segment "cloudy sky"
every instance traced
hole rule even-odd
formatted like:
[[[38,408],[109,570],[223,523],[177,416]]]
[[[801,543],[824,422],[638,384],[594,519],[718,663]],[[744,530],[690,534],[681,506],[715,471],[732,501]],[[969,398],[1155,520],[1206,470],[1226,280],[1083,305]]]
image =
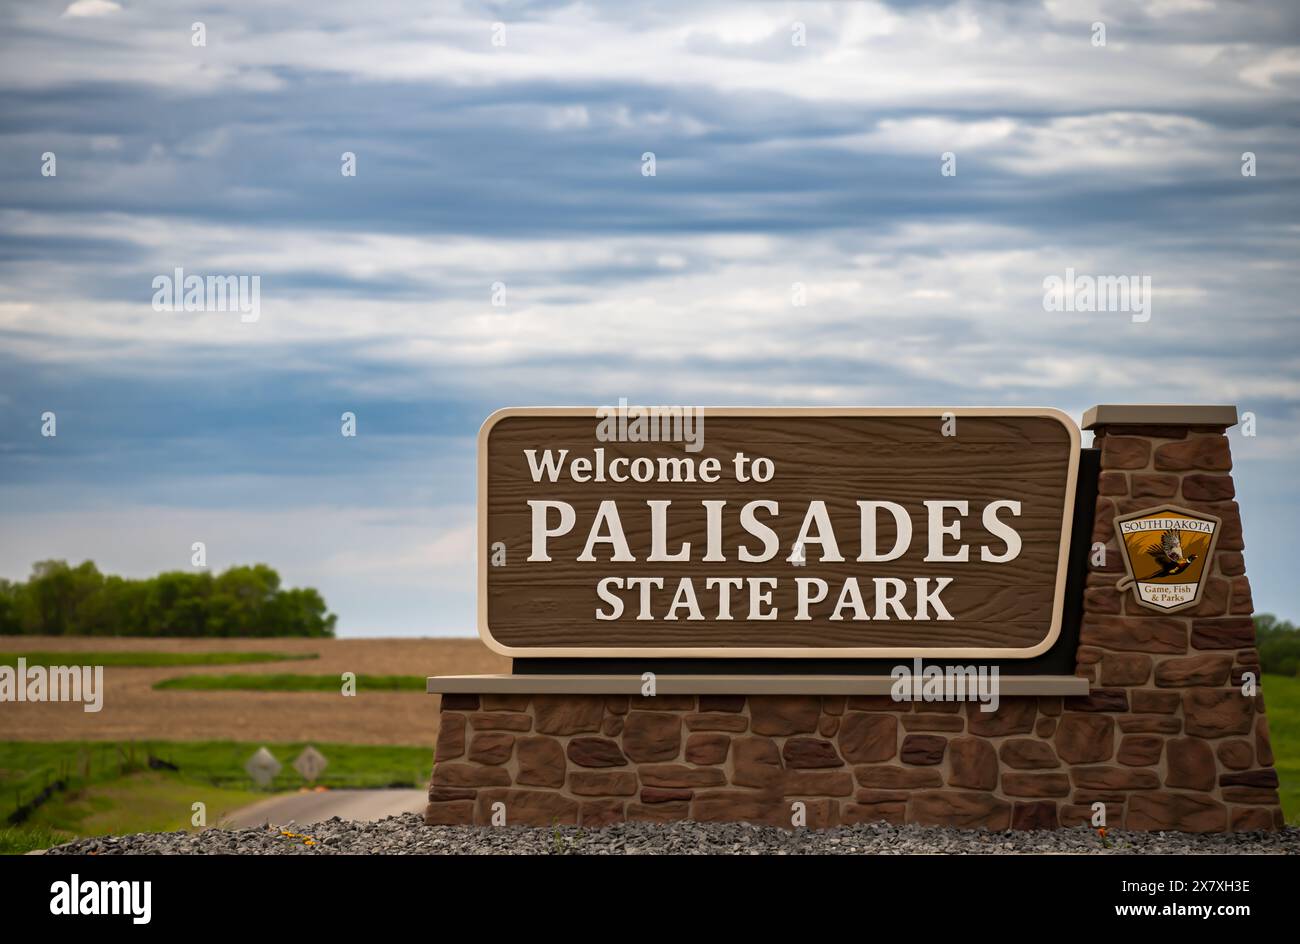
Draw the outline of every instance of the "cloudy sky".
[[[1056,406],[1077,416],[1096,402],[1228,402],[1257,415],[1258,436],[1232,435],[1256,606],[1299,620],[1297,465],[1300,461],[1300,6],[1291,1],[760,3],[283,2],[272,5],[141,0],[15,0],[0,9],[0,577],[24,578],[35,559],[92,557],[104,570],[138,576],[189,565],[192,542],[205,541],[211,567],[262,560],[324,593],[345,635],[473,633],[474,434],[485,415],[501,405],[634,403]],[[261,318],[244,324],[237,313],[154,311],[152,279],[179,267],[190,273],[261,275]],[[1151,276],[1152,314],[1045,312],[1042,280],[1070,267],[1081,273]],[[40,436],[42,412],[57,413],[57,438]],[[339,435],[343,411],[357,414],[357,438]],[[956,154],[956,177],[940,174],[943,152]],[[343,152],[356,154],[356,177],[340,173]],[[1257,176],[1242,176],[1244,151],[1256,154]],[[794,282],[806,285],[807,306],[790,304]],[[494,282],[505,284],[505,307],[491,305]],[[654,152],[656,176],[642,175],[643,153]],[[41,175],[46,152],[56,155],[56,176]]]

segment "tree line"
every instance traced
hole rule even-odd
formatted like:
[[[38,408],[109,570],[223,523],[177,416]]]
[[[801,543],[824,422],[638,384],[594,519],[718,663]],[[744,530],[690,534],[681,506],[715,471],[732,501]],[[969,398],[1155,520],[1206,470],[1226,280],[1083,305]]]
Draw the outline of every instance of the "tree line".
[[[322,596],[313,588],[282,588],[279,574],[268,565],[234,566],[217,575],[205,570],[165,572],[150,578],[134,579],[102,574],[91,560],[74,567],[61,559],[36,563],[28,581],[12,581],[0,578],[0,634],[19,635],[203,637],[240,636],[333,636],[337,615],[328,612]]]

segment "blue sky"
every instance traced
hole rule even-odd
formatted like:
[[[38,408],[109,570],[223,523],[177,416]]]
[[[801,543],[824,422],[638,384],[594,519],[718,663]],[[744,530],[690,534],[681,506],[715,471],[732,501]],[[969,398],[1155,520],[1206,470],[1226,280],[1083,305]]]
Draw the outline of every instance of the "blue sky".
[[[1300,8],[1291,2],[805,3],[290,3],[18,2],[0,8],[0,577],[21,578],[38,558],[94,559],[106,570],[138,576],[189,565],[191,543],[205,541],[211,567],[266,560],[292,584],[319,587],[349,636],[473,633],[474,436],[484,416],[501,405],[612,403],[1056,406],[1076,415],[1097,402],[1229,402],[1257,415],[1258,436],[1231,434],[1256,606],[1300,620],[1293,536],[1300,528],[1295,469],[1300,456]],[[1151,275],[1153,317],[1043,311],[1043,279],[1065,272]],[[262,316],[152,310],[152,278],[180,266],[190,273],[260,275]],[[58,437],[40,437],[40,415],[57,412]],[[341,412],[357,414],[357,438],[339,436]],[[1241,176],[1242,152],[1256,153],[1258,176]],[[357,176],[340,175],[342,152],[356,153]],[[940,176],[942,153],[956,153],[957,176]],[[57,177],[41,176],[42,153],[56,153]],[[792,283],[807,286],[808,305],[791,307]],[[493,282],[506,283],[506,307],[490,305]],[[207,46],[191,45],[192,23],[205,24]],[[640,173],[645,151],[656,153],[656,177]],[[1093,46],[1093,22],[1106,23],[1106,46]],[[793,24],[805,24],[806,46],[791,44]]]

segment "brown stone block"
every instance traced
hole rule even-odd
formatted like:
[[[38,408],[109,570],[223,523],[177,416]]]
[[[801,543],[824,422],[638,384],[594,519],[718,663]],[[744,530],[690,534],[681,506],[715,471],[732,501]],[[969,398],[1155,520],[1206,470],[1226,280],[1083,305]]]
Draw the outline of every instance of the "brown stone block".
[[[1275,769],[1268,768],[1219,775],[1218,783],[1223,786],[1246,786],[1273,789],[1279,788],[1279,779]]]
[[[1130,697],[1133,713],[1172,714],[1177,711],[1181,704],[1181,695],[1176,692],[1165,692],[1146,689],[1139,689],[1131,692]]]
[[[797,802],[803,804],[803,820],[802,825],[795,828],[803,828],[817,830],[829,828],[839,825],[839,800],[828,798],[811,798],[806,797],[791,801],[791,815],[787,826],[794,826],[794,813],[793,804]]]
[[[581,733],[594,733],[599,732],[606,700],[603,696],[571,695],[534,695],[534,712],[536,719],[536,730],[540,733],[556,735],[569,735]]]
[[[1213,752],[1206,742],[1198,738],[1177,738],[1168,740],[1165,786],[1205,791],[1211,791],[1215,785],[1217,766]]]
[[[944,737],[933,735],[908,735],[904,738],[900,754],[901,760],[906,764],[917,766],[929,766],[941,764],[945,751],[947,742]]]
[[[1268,723],[1265,717],[1261,715],[1256,719],[1255,730],[1255,748],[1259,764],[1266,766],[1272,766],[1275,761],[1272,749]]]
[[[1155,771],[1143,769],[1099,766],[1075,767],[1071,773],[1074,784],[1082,789],[1109,791],[1118,790],[1149,790],[1158,788],[1160,784],[1158,776]]]
[[[1218,759],[1223,766],[1231,770],[1243,770],[1251,767],[1254,762],[1254,750],[1250,741],[1243,739],[1224,740],[1218,744],[1216,751]]]
[[[783,695],[767,695],[750,697],[751,730],[757,735],[783,736],[815,732],[821,711],[820,699],[815,696]]]
[[[1041,739],[1051,739],[1054,735],[1057,728],[1057,722],[1055,718],[1047,717],[1040,717],[1035,724],[1035,735]]]
[[[699,822],[748,822],[763,825],[790,827],[793,812],[786,800],[746,791],[715,791],[696,794],[691,804],[691,818]]]
[[[1237,803],[1275,806],[1280,803],[1278,791],[1261,788],[1232,786],[1221,788],[1221,794],[1226,801]]]
[[[606,736],[612,738],[618,737],[622,733],[624,726],[624,721],[622,717],[612,715],[605,717],[602,723],[602,733]]]
[[[696,695],[671,694],[667,695],[645,696],[639,695],[630,697],[630,706],[633,710],[652,711],[679,711],[694,712],[697,706]]]
[[[1122,597],[1111,585],[1101,587],[1091,587],[1085,590],[1085,610],[1090,613],[1113,614],[1119,614],[1122,610]]]
[[[1231,475],[1194,473],[1185,475],[1182,480],[1182,497],[1190,501],[1216,502],[1235,498],[1235,487]]]
[[[905,731],[927,732],[959,732],[963,730],[965,725],[964,719],[960,714],[940,713],[918,713],[903,716],[901,720]]]
[[[597,828],[623,822],[625,818],[624,813],[625,801],[618,799],[597,799],[581,801],[579,825],[589,828]]]
[[[479,765],[463,763],[443,763],[434,764],[432,782],[433,786],[458,787],[505,786],[511,782],[509,773],[501,767]]]
[[[685,722],[688,729],[694,731],[713,731],[737,733],[744,733],[748,728],[749,720],[746,716],[737,714],[709,713],[686,714]]]
[[[578,736],[571,739],[568,744],[567,753],[568,759],[579,766],[591,768],[602,768],[624,766],[629,762],[616,742],[603,738]]]
[[[869,804],[888,802],[906,802],[908,794],[904,792],[889,791],[883,790],[862,789],[857,791],[855,798],[858,803]]]
[[[532,725],[532,718],[527,713],[519,713],[499,711],[495,712],[480,712],[474,713],[469,716],[470,725],[477,731],[485,731],[498,730],[522,732],[528,732]]]
[[[642,803],[662,803],[689,800],[693,797],[695,791],[688,789],[671,789],[652,787],[646,787],[641,790],[640,798]]]
[[[699,695],[699,711],[703,713],[717,712],[732,713],[741,712],[745,707],[746,695]]]
[[[1101,662],[1100,682],[1104,686],[1132,686],[1145,684],[1150,676],[1153,661],[1150,656],[1138,653],[1118,653],[1110,652],[1105,654]]]
[[[1221,617],[1229,614],[1229,601],[1230,583],[1225,579],[1215,577],[1204,580],[1203,596],[1199,604],[1184,615],[1195,617]]]
[[[1121,740],[1116,759],[1121,764],[1128,766],[1142,767],[1155,766],[1159,761],[1166,738],[1158,735],[1125,735]]]
[[[1242,553],[1234,551],[1224,551],[1220,548],[1215,554],[1218,570],[1222,575],[1229,577],[1242,575],[1245,571],[1244,557]]]
[[[523,826],[546,827],[554,825],[578,825],[579,802],[552,791],[543,791],[504,789],[480,790],[476,801],[475,822],[481,825],[490,824],[493,813],[492,806],[499,802],[505,804],[506,826]]]
[[[667,822],[683,821],[690,817],[690,801],[679,801],[650,804],[634,803],[628,803],[625,809],[625,818],[630,821]]]
[[[834,745],[829,741],[806,737],[790,737],[784,744],[782,755],[786,766],[790,768],[826,768],[843,766],[844,762],[837,753]]]
[[[1078,713],[1071,713],[1063,716],[1058,726],[1055,737],[1056,754],[1063,760],[1070,764],[1087,763],[1109,760],[1113,754],[1115,721],[1106,715]]]
[[[830,796],[839,797],[852,795],[854,787],[852,775],[846,771],[791,770],[787,772],[783,791],[785,796],[792,797]]]
[[[890,760],[896,756],[898,740],[898,719],[893,715],[850,712],[843,717],[836,739],[841,754],[850,763],[866,763]]]
[[[732,783],[736,785],[760,788],[779,788],[783,781],[785,773],[777,743],[771,739],[755,737],[743,737],[734,739],[732,747],[733,766]]]
[[[672,760],[679,756],[682,740],[682,716],[665,712],[631,711],[626,718],[622,738],[624,753],[634,762],[641,763]]]
[[[1189,657],[1168,659],[1157,665],[1155,676],[1156,684],[1162,687],[1199,687],[1224,685],[1227,681],[1233,660],[1231,655],[1204,654]]]
[[[527,710],[531,699],[531,695],[495,694],[483,694],[481,698],[482,711],[501,711],[523,712]]]
[[[1173,654],[1183,654],[1187,650],[1188,628],[1183,620],[1167,617],[1131,617],[1097,616],[1086,614],[1081,631],[1081,643],[1110,650]]]
[[[1227,828],[1227,810],[1224,805],[1209,797],[1192,794],[1155,792],[1135,794],[1130,798],[1124,828],[1149,831],[1222,832]]]
[[[1274,818],[1270,810],[1260,808],[1233,808],[1230,813],[1230,828],[1232,832],[1243,832],[1272,831],[1274,827]]]
[[[906,821],[906,800],[892,800],[872,803],[843,803],[840,812],[840,822],[845,825],[881,821],[902,826]]]
[[[1059,820],[1061,828],[1069,828],[1079,826],[1091,827],[1093,814],[1092,806],[1079,804],[1062,804],[1059,809]],[[1106,816],[1110,817],[1110,808],[1108,807]]]
[[[1125,712],[1129,710],[1127,689],[1093,688],[1087,696],[1075,696],[1066,699],[1065,705],[1068,710],[1079,712]]]
[[[1231,605],[1229,610],[1230,614],[1250,616],[1254,611],[1253,596],[1248,578],[1243,575],[1231,579]]]
[[[549,737],[524,737],[516,742],[515,756],[519,763],[519,771],[515,776],[515,783],[525,787],[563,787],[565,773],[564,750],[559,741]]]
[[[1038,699],[1038,705],[1040,713],[1047,716],[1056,717],[1062,714],[1063,708],[1063,698],[1060,696],[1040,696]]]
[[[637,773],[630,771],[597,772],[591,771],[575,771],[569,775],[568,784],[571,792],[580,796],[634,796],[638,790]]]
[[[943,783],[942,773],[932,768],[906,768],[885,765],[859,766],[854,768],[854,776],[861,787],[893,790],[907,790],[940,787]]]
[[[1013,697],[1002,698],[996,711],[988,712],[982,710],[985,706],[970,702],[966,704],[968,725],[966,730],[973,735],[991,737],[1015,734],[1027,734],[1032,731],[1037,711],[1037,699],[1030,697]]]
[[[725,734],[701,734],[697,733],[689,736],[686,743],[685,758],[688,763],[704,765],[721,764],[725,762],[730,746],[730,737]]]
[[[480,706],[480,699],[478,695],[468,694],[448,693],[440,696],[440,710],[444,712],[451,711],[477,711]]]
[[[1103,438],[1101,446],[1101,470],[1121,470],[1144,469],[1149,465],[1151,457],[1151,443],[1145,439],[1116,435],[1108,435]]]
[[[1155,450],[1154,465],[1155,470],[1227,472],[1232,468],[1228,438],[1222,435],[1195,435],[1184,441],[1163,444]]]
[[[1008,771],[1002,774],[1001,779],[1002,792],[1009,796],[1018,797],[1063,797],[1070,795],[1070,781],[1065,773],[1025,773]]]
[[[1121,471],[1103,471],[1098,478],[1098,494],[1104,496],[1128,496],[1128,482],[1127,475]]]
[[[842,715],[845,711],[847,700],[846,696],[822,696],[822,712],[827,715],[838,716]]]
[[[1009,829],[1011,820],[1011,804],[986,793],[945,790],[933,792],[919,792],[912,797],[912,820],[922,825],[945,826],[964,828],[984,828],[996,831]]]
[[[503,732],[489,732],[475,734],[470,743],[469,760],[486,765],[501,765],[509,761],[513,750],[515,739],[514,735]]]
[[[477,795],[477,790],[473,788],[462,788],[440,787],[430,785],[427,798],[432,802],[442,802],[468,799],[472,801]]]
[[[425,824],[430,826],[441,825],[472,825],[474,821],[474,801],[472,799],[447,802],[431,802],[426,806],[424,818]]]
[[[1187,733],[1200,737],[1213,738],[1231,734],[1244,734],[1250,731],[1254,720],[1253,713],[1254,705],[1253,700],[1242,695],[1237,689],[1195,688],[1183,691],[1183,707]]]
[[[1013,738],[1004,741],[999,750],[999,755],[1003,763],[1012,768],[1029,770],[1038,769],[1052,769],[1060,766],[1060,761],[1051,745],[1044,741],[1032,738]],[[954,756],[954,771],[956,765]]]
[[[605,711],[610,714],[619,716],[624,715],[628,712],[630,705],[630,698],[625,695],[609,695],[605,697]]]
[[[818,732],[822,737],[829,738],[833,738],[838,731],[839,723],[839,717],[824,714],[819,721],[818,728]]]
[[[443,712],[440,716],[440,727],[434,754],[435,761],[454,759],[463,756],[465,748],[466,718],[463,714]]]
[[[951,771],[948,776],[948,785],[973,790],[995,790],[998,784],[998,760],[992,744],[983,738],[959,737],[949,741],[949,754]]]
[[[1056,801],[1036,801],[1026,803],[1016,802],[1013,808],[1011,828],[1015,830],[1046,830],[1058,828],[1059,824]]]
[[[1119,718],[1118,722],[1120,730],[1125,734],[1134,733],[1175,734],[1182,732],[1182,718],[1142,713],[1141,715],[1131,715]]]
[[[1172,498],[1178,493],[1181,477],[1173,474],[1151,473],[1134,473],[1131,478],[1131,495],[1136,498]]]
[[[661,764],[659,765],[646,765],[639,768],[640,778],[643,786],[671,789],[688,789],[701,787],[722,786],[726,781],[726,774],[718,767],[693,767],[677,764]]]

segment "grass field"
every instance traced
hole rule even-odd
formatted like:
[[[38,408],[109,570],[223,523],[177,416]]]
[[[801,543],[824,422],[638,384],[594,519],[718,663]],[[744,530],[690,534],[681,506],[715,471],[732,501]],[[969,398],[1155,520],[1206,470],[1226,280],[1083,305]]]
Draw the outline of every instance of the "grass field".
[[[316,653],[256,652],[184,652],[114,651],[109,652],[87,651],[65,651],[34,651],[0,652],[0,665],[16,666],[18,658],[23,658],[29,666],[50,666],[74,663],[78,665],[101,665],[107,667],[162,667],[255,664],[269,662],[306,660],[319,658]]]
[[[206,742],[0,742],[0,844],[0,852],[19,852],[84,835],[190,829],[194,802],[204,802],[209,826],[218,824],[222,815],[275,793],[300,789],[308,785],[291,765],[306,743],[265,744],[283,766],[268,789],[256,788],[242,766],[261,745],[252,742],[210,741]],[[419,787],[428,785],[433,753],[426,747],[315,743],[330,764],[314,784],[331,788]],[[15,811],[53,785],[57,788],[22,823],[10,823]]]
[[[1280,791],[1284,813],[1289,824],[1300,826],[1300,678],[1265,674],[1261,682],[1265,701],[1272,748],[1275,756],[1275,767],[1281,782]]]
[[[208,674],[194,674],[162,680],[154,684],[154,690],[226,691],[306,692],[339,692],[343,684],[340,675],[298,674],[249,674],[220,675]],[[404,691],[426,693],[427,678],[423,676],[383,675],[357,675],[356,691]]]

